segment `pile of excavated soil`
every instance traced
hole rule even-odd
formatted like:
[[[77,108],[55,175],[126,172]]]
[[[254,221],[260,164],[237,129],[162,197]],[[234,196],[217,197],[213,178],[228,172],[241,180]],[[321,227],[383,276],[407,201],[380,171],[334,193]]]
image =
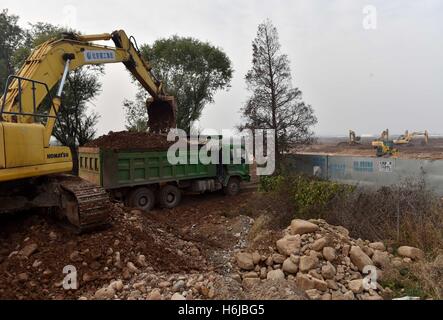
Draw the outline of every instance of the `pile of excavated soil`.
[[[112,226],[105,230],[87,234],[77,235],[68,229],[57,226],[56,222],[46,215],[31,214],[24,216],[18,215],[4,220],[0,230],[0,299],[75,299],[82,295],[93,293],[113,279],[129,280],[136,274],[147,268],[153,272],[158,271],[170,273],[179,272],[203,272],[207,267],[205,259],[201,256],[199,248],[192,243],[185,241],[163,229],[163,226],[148,218],[138,210],[131,210],[115,205],[112,214]],[[62,282],[64,278],[63,268],[70,265],[77,269],[80,288],[75,291],[67,291],[62,288]]]
[[[61,226],[49,214],[33,212],[0,217],[0,299],[158,299],[167,300],[179,297],[190,299],[248,299],[265,298],[271,284],[245,291],[233,268],[232,261],[234,252],[245,248],[252,219],[244,215],[247,211],[249,194],[245,193],[234,197],[227,197],[219,193],[204,195],[188,195],[181,206],[171,210],[156,209],[148,213],[123,207],[116,203],[111,212],[112,224],[109,228],[91,233],[76,235],[72,231]],[[74,266],[77,272],[79,288],[75,290],[65,290],[62,286],[64,266]],[[292,289],[274,293],[276,298],[292,299],[299,296]]]
[[[168,149],[174,142],[167,141],[167,137],[165,135],[155,134],[144,132],[133,132],[123,131],[121,132],[111,132],[96,139],[84,145],[84,147],[99,148],[114,150],[131,150],[138,149],[150,151],[163,151]]]

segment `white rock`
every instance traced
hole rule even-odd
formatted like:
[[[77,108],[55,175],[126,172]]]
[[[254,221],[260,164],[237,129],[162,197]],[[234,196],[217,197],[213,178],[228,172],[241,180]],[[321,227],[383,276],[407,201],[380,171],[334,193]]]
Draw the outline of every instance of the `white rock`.
[[[360,247],[356,246],[352,246],[351,250],[350,251],[350,258],[353,264],[361,271],[366,267],[364,266],[373,265],[373,261],[364,253]]]
[[[373,250],[386,251],[386,248],[383,242],[374,242],[369,244],[369,247],[373,249]]]
[[[384,268],[390,264],[389,253],[385,251],[383,251],[375,250],[375,251],[372,257],[372,260],[377,267]]]
[[[306,296],[311,300],[320,300],[322,297],[318,290],[316,289],[310,289],[305,291]]]
[[[311,256],[302,256],[300,259],[300,263],[299,267],[300,271],[305,272],[310,270],[316,268],[319,262],[318,258]]]
[[[358,294],[362,292],[363,292],[364,286],[363,288],[363,283],[362,279],[359,279],[355,280],[351,280],[348,285],[349,288],[353,293]]]
[[[290,258],[287,258],[283,263],[283,264],[282,268],[284,272],[286,272],[290,274],[296,274],[298,271],[298,265],[293,262]]]
[[[335,260],[336,258],[336,252],[334,248],[330,247],[324,247],[323,250],[323,255],[325,259],[331,262]]]
[[[321,272],[322,276],[326,279],[333,279],[336,274],[336,268],[328,261],[326,265],[322,266]]]
[[[255,251],[252,255],[253,263],[256,265],[260,263],[261,259],[261,254],[260,256],[259,252]]]
[[[33,268],[37,268],[42,265],[42,261],[38,260],[35,260],[32,266]]]
[[[417,248],[408,246],[402,246],[397,249],[398,254],[403,257],[409,258],[415,260],[420,260],[424,258],[424,252],[421,250]]]
[[[128,270],[132,273],[139,273],[140,271],[132,262],[128,262],[127,265]]]
[[[298,288],[304,291],[313,289],[315,288],[315,284],[312,278],[312,277],[309,276],[305,274],[299,272],[296,277],[296,284]]]
[[[131,291],[128,297],[128,300],[138,300],[141,296],[141,292],[138,290],[135,290]]]
[[[294,235],[300,234],[301,235],[309,233],[313,233],[319,229],[318,225],[315,224],[305,220],[298,219],[294,219],[291,223],[291,234]]]
[[[319,251],[320,251],[326,246],[328,242],[326,238],[323,237],[315,241],[311,246],[312,250]]]
[[[350,245],[346,244],[347,245],[343,245],[342,251],[342,255],[345,257],[349,255],[351,247]]]
[[[162,300],[162,296],[160,291],[159,289],[155,289],[148,295],[147,299],[150,300]]]
[[[278,269],[277,270],[273,270],[269,272],[268,272],[267,276],[267,280],[278,280],[286,278],[282,270]]]
[[[254,265],[253,257],[252,254],[248,253],[241,252],[236,255],[236,260],[239,267],[244,270],[253,270],[255,266]]]
[[[242,278],[244,279],[249,278],[257,278],[259,277],[257,273],[258,272],[252,271],[250,272],[246,272],[248,273],[243,274]]]
[[[186,300],[186,298],[182,295],[179,293],[174,293],[174,294],[171,298],[171,300],[176,300],[178,301],[182,300]]]
[[[277,249],[279,253],[286,256],[290,256],[291,254],[298,253],[299,250],[301,245],[301,240],[299,235],[293,236],[288,235],[283,238],[277,241],[276,243]]]
[[[137,259],[137,261],[138,265],[142,267],[146,267],[147,266],[146,257],[143,255],[139,255]]]
[[[97,290],[94,296],[96,300],[103,300],[110,299],[114,298],[115,293],[114,289],[110,287],[105,287],[107,288],[104,288]]]
[[[116,291],[120,291],[122,290],[124,286],[122,281],[120,280],[115,281],[111,282],[110,287],[114,289]]]
[[[328,290],[328,285],[326,281],[320,280],[321,279],[312,278],[312,280],[314,283],[315,290],[316,289],[324,292]]]

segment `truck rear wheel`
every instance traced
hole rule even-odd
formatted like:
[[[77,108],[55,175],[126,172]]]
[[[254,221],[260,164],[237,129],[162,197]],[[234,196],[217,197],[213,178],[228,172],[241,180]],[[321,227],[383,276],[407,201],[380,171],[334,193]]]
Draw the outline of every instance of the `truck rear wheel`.
[[[128,201],[128,206],[140,209],[144,211],[149,211],[154,207],[155,203],[155,195],[153,191],[147,188],[138,188],[136,189],[130,193]]]
[[[224,195],[233,196],[239,194],[240,190],[240,180],[237,178],[234,177],[230,178],[227,184],[223,189],[223,192],[226,194]]]
[[[159,199],[162,207],[169,209],[171,209],[179,205],[181,201],[182,195],[181,191],[178,187],[171,185],[167,185],[163,187],[160,189]]]

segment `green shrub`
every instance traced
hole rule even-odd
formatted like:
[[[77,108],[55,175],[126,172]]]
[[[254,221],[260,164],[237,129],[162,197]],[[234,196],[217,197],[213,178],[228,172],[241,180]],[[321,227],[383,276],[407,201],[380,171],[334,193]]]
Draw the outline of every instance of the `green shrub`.
[[[319,214],[323,212],[329,202],[335,198],[353,191],[354,187],[333,182],[300,175],[292,175],[288,176],[276,175],[278,176],[262,177],[260,181],[260,191],[264,192],[273,193],[288,200],[291,207],[295,212],[294,216],[309,218],[319,218]]]
[[[280,189],[285,179],[283,176],[279,175],[275,176],[264,176],[260,178],[260,183],[259,190],[263,192],[269,192],[276,191]]]

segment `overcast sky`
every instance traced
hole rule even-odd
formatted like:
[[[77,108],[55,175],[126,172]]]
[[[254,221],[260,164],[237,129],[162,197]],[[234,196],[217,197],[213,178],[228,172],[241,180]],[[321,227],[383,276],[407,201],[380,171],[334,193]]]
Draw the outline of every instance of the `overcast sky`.
[[[407,130],[428,130],[432,133],[443,133],[443,0],[279,0],[275,1],[247,0],[166,0],[158,1],[52,0],[46,1],[2,0],[1,6],[18,15],[22,26],[40,21],[63,25],[69,24],[84,33],[101,33],[121,29],[134,36],[139,43],[153,43],[156,39],[173,35],[190,36],[207,41],[223,49],[232,60],[235,71],[230,90],[216,95],[214,104],[206,107],[200,126],[218,129],[233,127],[240,122],[239,109],[249,97],[243,77],[251,65],[251,43],[256,34],[258,24],[267,18],[271,19],[279,31],[282,49],[290,57],[294,84],[303,91],[305,101],[313,106],[319,121],[315,129],[318,135],[347,134],[348,129],[354,129],[358,134],[377,133],[388,127],[394,134]],[[136,90],[123,65],[108,65],[103,80],[103,91],[94,102],[94,107],[100,114],[99,133],[124,129],[124,114],[121,106],[124,98],[133,98]],[[369,5],[377,10],[377,29],[368,29],[363,26],[370,16],[363,11]]]

